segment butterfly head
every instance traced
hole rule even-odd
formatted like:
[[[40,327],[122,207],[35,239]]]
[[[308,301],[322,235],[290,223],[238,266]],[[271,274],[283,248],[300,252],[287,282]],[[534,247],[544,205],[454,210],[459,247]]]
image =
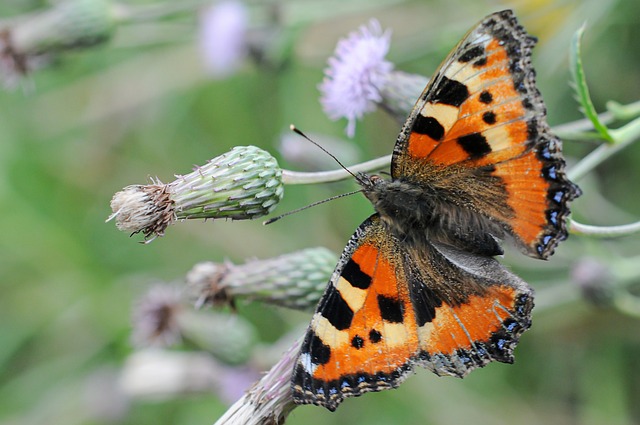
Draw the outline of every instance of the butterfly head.
[[[361,186],[363,194],[366,196],[378,212],[384,215],[380,208],[392,182],[385,179],[378,175],[372,174],[372,175],[360,172],[356,174],[357,183]]]
[[[385,223],[403,235],[412,227],[427,225],[431,222],[433,207],[424,189],[407,181],[396,179],[387,180],[378,175],[371,175],[364,173],[358,173],[356,177],[363,193],[372,204]]]

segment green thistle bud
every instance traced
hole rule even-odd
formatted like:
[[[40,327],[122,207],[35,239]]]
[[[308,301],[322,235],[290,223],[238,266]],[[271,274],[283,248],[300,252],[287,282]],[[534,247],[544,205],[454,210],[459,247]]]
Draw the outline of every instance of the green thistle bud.
[[[70,48],[91,46],[109,40],[115,28],[115,20],[108,0],[66,0],[45,11],[35,14],[27,19],[21,21],[9,30],[13,50],[20,54],[28,55],[44,53]]]
[[[234,265],[229,263],[219,264],[208,262],[196,264],[186,277],[187,284],[198,300],[197,305],[210,304],[231,303],[238,298],[254,300],[300,310],[313,310],[317,304],[327,285],[338,259],[334,253],[326,248],[319,247],[307,249],[265,260],[253,260],[241,265]]]
[[[145,239],[162,236],[167,226],[178,220],[184,219],[211,218],[251,219],[263,216],[271,212],[282,198],[283,194],[282,172],[275,159],[267,152],[254,146],[236,147],[189,174],[177,178],[174,182],[167,184],[156,183],[151,185],[132,185],[115,194],[111,202],[112,214],[107,220],[115,219],[118,229],[133,233],[143,232]]]
[[[229,152],[214,159],[206,165],[187,175],[179,177],[170,187],[178,218],[217,218],[248,219],[263,216],[271,212],[283,197],[282,172],[276,160],[268,152],[253,146],[234,148]]]

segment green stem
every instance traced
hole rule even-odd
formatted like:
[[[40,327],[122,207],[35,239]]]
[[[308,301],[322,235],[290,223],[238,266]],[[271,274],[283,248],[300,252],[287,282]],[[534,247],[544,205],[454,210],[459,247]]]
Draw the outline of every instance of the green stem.
[[[628,120],[636,118],[640,115],[640,101],[638,101],[625,105],[619,103],[614,101],[609,101],[606,105],[608,110],[612,117],[619,120]]]
[[[637,118],[640,114],[640,100],[626,105],[622,105],[616,102],[611,101],[607,103],[608,111],[598,115],[599,121],[604,124],[609,124],[617,120],[622,121]],[[586,118],[552,127],[554,132],[563,139],[572,140],[585,140],[584,132],[593,131],[593,125],[590,119]]]
[[[640,118],[636,118],[636,119],[621,127],[617,129],[610,130],[610,134],[614,137],[614,139],[618,144],[636,140],[636,139],[640,138]]]
[[[317,172],[299,172],[288,170],[282,170],[282,180],[284,184],[311,184],[337,181],[347,179],[352,177],[351,173],[375,171],[388,166],[391,160],[391,154],[383,157],[375,159],[349,167],[349,171],[341,169],[331,171]]]
[[[570,179],[574,180],[578,180],[591,171],[600,164],[613,155],[626,147],[635,141],[640,137],[640,118],[639,118],[618,129],[609,130],[615,142],[612,144],[602,144],[585,157],[567,173]]]
[[[640,221],[624,225],[610,226],[597,226],[582,224],[573,220],[571,222],[571,233],[576,234],[594,236],[602,238],[607,238],[625,236],[640,232]]]

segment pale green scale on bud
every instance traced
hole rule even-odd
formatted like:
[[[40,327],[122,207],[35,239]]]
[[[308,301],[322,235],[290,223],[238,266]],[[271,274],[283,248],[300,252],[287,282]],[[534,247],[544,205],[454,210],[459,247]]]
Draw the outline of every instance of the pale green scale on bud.
[[[186,282],[197,301],[197,305],[210,304],[232,303],[237,299],[247,299],[300,310],[313,310],[324,292],[338,260],[335,253],[325,248],[318,247],[306,249],[264,260],[252,260],[240,265],[205,262],[196,264],[187,275]]]
[[[118,229],[132,233],[142,232],[147,239],[163,235],[167,226],[181,219],[205,219],[228,218],[236,220],[251,219],[269,214],[282,199],[284,190],[281,171],[275,158],[265,151],[254,146],[239,146],[199,167],[187,175],[177,176],[177,180],[168,184],[132,185],[115,194],[111,202],[112,214],[107,220],[115,219]]]
[[[26,55],[45,53],[71,48],[92,46],[108,40],[115,30],[116,20],[110,2],[106,0],[66,0],[58,3],[53,7],[47,10],[39,12],[8,29],[12,48],[17,54]]]

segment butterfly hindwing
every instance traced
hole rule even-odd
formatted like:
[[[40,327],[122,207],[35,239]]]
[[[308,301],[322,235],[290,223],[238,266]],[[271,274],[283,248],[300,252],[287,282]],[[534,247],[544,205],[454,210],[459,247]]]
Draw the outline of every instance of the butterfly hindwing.
[[[427,318],[433,314],[425,314],[425,307],[436,305],[432,319],[427,321],[418,320],[420,340],[419,364],[439,375],[465,376],[471,371],[492,361],[513,363],[513,351],[522,333],[531,326],[530,316],[533,305],[533,291],[527,284],[491,257],[465,252],[453,247],[433,242],[425,244],[426,249],[411,249],[408,253],[410,258],[404,263],[410,265],[407,277],[412,293],[411,299],[417,315]],[[423,267],[428,262],[431,267]]]
[[[513,348],[520,334],[529,327],[533,295],[527,285],[489,257],[469,254],[450,247],[433,245],[427,242],[410,245],[389,234],[379,217],[375,214],[361,225],[347,246],[309,327],[294,371],[293,384],[294,400],[298,403],[313,403],[334,410],[345,397],[397,387],[417,363],[440,375],[465,376],[468,372],[493,360],[511,363]]]
[[[565,221],[569,213],[568,202],[580,195],[580,190],[565,176],[560,141],[551,131],[546,121],[546,109],[535,83],[535,72],[529,60],[535,41],[519,24],[511,11],[503,11],[488,16],[466,35],[436,72],[406,122],[395,146],[392,164],[392,177],[399,179],[408,178],[438,188],[431,180],[445,169],[459,178],[453,183],[465,192],[456,199],[448,194],[450,204],[466,204],[469,209],[500,223],[526,254],[538,258],[546,258],[552,254],[557,243],[567,237]]]
[[[397,281],[398,267],[394,257],[389,255],[394,240],[388,236],[378,217],[374,214],[360,226],[347,245],[315,313],[302,345],[293,376],[293,388],[294,400],[298,403],[313,403],[334,410],[345,397],[397,386],[410,367],[410,359],[418,349],[417,330],[407,288]]]

